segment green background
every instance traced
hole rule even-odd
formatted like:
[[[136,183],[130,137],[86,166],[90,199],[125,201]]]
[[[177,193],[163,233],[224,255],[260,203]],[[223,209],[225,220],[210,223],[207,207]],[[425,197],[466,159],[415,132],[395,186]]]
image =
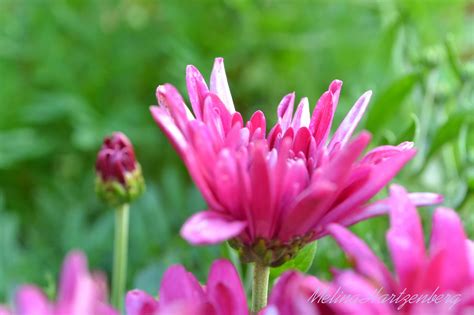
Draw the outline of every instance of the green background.
[[[415,140],[419,154],[395,180],[411,189],[445,193],[447,206],[456,208],[463,218],[469,237],[474,235],[474,2],[461,0],[299,1],[153,1],[149,0],[85,1],[0,0],[0,301],[10,299],[17,285],[26,282],[36,283],[54,296],[57,273],[64,255],[71,249],[81,249],[87,253],[91,267],[110,273],[112,263],[113,213],[98,201],[94,192],[94,161],[103,137],[117,130],[125,132],[133,141],[146,178],[148,192],[131,208],[130,256],[127,288],[138,287],[156,293],[162,272],[171,264],[182,263],[203,281],[213,258],[230,255],[227,246],[191,247],[178,236],[179,228],[187,217],[205,206],[182,163],[151,118],[147,107],[156,103],[155,90],[158,84],[170,82],[185,94],[185,65],[194,64],[209,78],[214,56],[224,57],[234,101],[247,120],[255,109],[264,109],[269,122],[276,122],[276,105],[285,93],[296,91],[297,97],[308,96],[312,107],[334,78],[345,81],[336,117],[336,125],[363,91],[373,89],[374,95],[362,126],[374,134],[373,145]],[[346,260],[333,241],[327,238],[320,241],[311,273],[328,279],[330,266],[345,267]],[[378,218],[358,225],[352,229],[369,242],[370,246],[389,263],[384,237],[388,219]],[[428,236],[432,209],[421,209]]]

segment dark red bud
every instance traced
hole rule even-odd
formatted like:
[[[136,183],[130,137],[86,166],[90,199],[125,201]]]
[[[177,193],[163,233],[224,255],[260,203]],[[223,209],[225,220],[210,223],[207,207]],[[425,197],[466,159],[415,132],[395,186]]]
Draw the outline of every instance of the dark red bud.
[[[129,139],[121,132],[116,132],[104,139],[103,144],[98,154],[96,164],[96,171],[103,181],[111,181],[115,180],[124,185],[126,180],[125,177],[126,173],[131,173],[137,168],[137,164],[133,147]]]

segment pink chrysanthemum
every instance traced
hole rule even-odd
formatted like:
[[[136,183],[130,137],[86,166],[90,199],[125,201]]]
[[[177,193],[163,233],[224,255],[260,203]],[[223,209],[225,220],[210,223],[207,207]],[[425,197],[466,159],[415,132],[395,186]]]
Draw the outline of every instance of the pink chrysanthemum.
[[[158,106],[150,107],[153,117],[180,155],[208,205],[208,210],[195,214],[186,222],[181,231],[182,237],[194,244],[210,244],[232,239],[231,245],[238,248],[245,260],[276,266],[291,258],[305,243],[325,236],[327,224],[337,223],[347,226],[367,218],[384,213],[387,208],[383,201],[368,205],[368,201],[384,187],[415,154],[412,143],[405,142],[397,146],[381,146],[363,155],[371,136],[365,131],[351,141],[353,133],[367,106],[371,95],[370,90],[360,97],[330,139],[329,135],[341,88],[342,81],[333,81],[318,101],[311,117],[307,98],[303,98],[293,114],[295,93],[287,94],[277,107],[278,121],[267,134],[265,115],[260,111],[255,112],[245,125],[240,113],[235,110],[227,81],[222,58],[216,58],[211,77],[209,89],[198,70],[192,66],[187,66],[186,81],[193,113],[189,110],[180,94],[172,85],[167,84],[157,87]],[[433,202],[438,196],[425,194],[420,202]]]
[[[159,300],[140,290],[133,290],[128,293],[126,299],[126,311],[127,315],[249,315],[246,301],[245,292],[237,272],[234,267],[229,261],[223,260],[219,260],[214,262],[211,268],[206,286],[201,286],[195,277],[182,266],[178,265],[170,267],[164,274],[159,293]]]
[[[306,276],[293,272],[285,274],[279,281],[273,290],[268,307],[262,314],[267,315],[357,314],[392,315],[400,314],[417,315],[441,314],[445,315],[470,314],[474,312],[474,242],[466,238],[460,218],[454,210],[445,208],[435,209],[429,251],[425,250],[425,245],[422,226],[414,204],[409,199],[405,189],[395,185],[391,187],[390,208],[390,228],[386,235],[388,246],[394,266],[393,274],[363,241],[340,225],[331,225],[328,230],[354,263],[354,270],[335,270],[335,279],[328,284],[310,276]]]
[[[103,276],[99,274],[90,274],[87,267],[87,261],[84,255],[78,252],[73,252],[66,257],[62,270],[57,300],[53,303],[48,300],[43,292],[37,287],[30,285],[22,286],[18,291],[15,297],[15,304],[12,312],[4,308],[0,307],[0,315],[86,315],[118,315],[117,311],[107,304],[107,297],[106,282]]]

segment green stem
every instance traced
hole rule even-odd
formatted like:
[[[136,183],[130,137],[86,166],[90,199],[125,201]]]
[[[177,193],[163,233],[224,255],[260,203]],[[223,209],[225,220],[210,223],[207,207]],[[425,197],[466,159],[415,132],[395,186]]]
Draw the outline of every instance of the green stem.
[[[116,209],[115,215],[116,217],[115,228],[114,251],[113,277],[112,284],[112,303],[120,312],[123,308],[123,304],[125,289],[126,279],[128,240],[129,210],[129,204],[124,204]]]
[[[254,268],[253,282],[252,291],[252,312],[256,313],[265,307],[267,303],[268,287],[270,269],[268,266],[262,265],[258,263],[255,263]]]

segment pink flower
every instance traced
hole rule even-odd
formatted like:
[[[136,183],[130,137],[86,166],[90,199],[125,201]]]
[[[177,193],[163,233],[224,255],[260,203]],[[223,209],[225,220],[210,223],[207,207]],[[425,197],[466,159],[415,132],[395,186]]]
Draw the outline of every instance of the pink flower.
[[[74,252],[68,255],[65,260],[62,271],[57,300],[55,303],[50,302],[39,288],[31,285],[27,285],[20,287],[15,298],[15,304],[12,314],[5,308],[0,308],[0,315],[75,315],[118,315],[118,313],[106,303],[107,298],[105,281],[101,275],[89,273],[86,259],[82,253]]]
[[[207,202],[208,210],[195,214],[184,225],[180,234],[192,244],[211,244],[233,239],[232,245],[238,249],[245,260],[276,266],[291,258],[301,246],[326,234],[326,226],[335,222],[345,226],[388,211],[384,201],[368,204],[369,200],[381,190],[415,154],[412,143],[405,142],[397,146],[381,146],[362,155],[370,141],[370,134],[364,132],[351,141],[353,133],[365,110],[371,96],[370,90],[360,97],[330,139],[329,135],[342,84],[339,80],[333,81],[319,100],[311,117],[307,98],[303,98],[293,114],[295,93],[287,94],[279,104],[277,112],[278,121],[267,135],[265,115],[260,111],[255,112],[245,125],[240,113],[235,110],[221,58],[216,58],[212,72],[209,89],[198,69],[188,65],[186,76],[188,91],[193,113],[189,110],[180,94],[172,85],[167,84],[157,87],[158,106],[151,106],[151,112],[156,122],[169,139],[185,163],[191,176]],[[428,203],[434,202],[435,195],[423,195]]]
[[[268,307],[260,314],[267,315],[357,314],[391,315],[400,314],[426,315],[431,314],[470,314],[474,309],[474,243],[466,238],[460,219],[454,210],[445,208],[435,209],[429,251],[425,250],[422,226],[415,207],[403,187],[392,185],[390,200],[390,229],[387,234],[387,240],[395,271],[393,275],[389,270],[364,242],[340,225],[333,225],[329,227],[330,232],[354,263],[354,270],[340,271],[335,269],[335,277],[331,283],[323,282],[311,276],[305,276],[295,272],[285,273],[277,283],[272,292]]]
[[[126,297],[126,309],[127,315],[248,315],[245,293],[238,274],[232,264],[225,260],[219,260],[214,262],[211,268],[206,286],[201,286],[195,277],[190,273],[185,270],[183,266],[177,265],[170,267],[164,274],[159,293],[159,300],[157,300],[146,293],[139,290],[134,290],[129,292]]]
[[[390,294],[408,296],[427,294],[437,296],[444,295],[445,299],[441,302],[409,303],[401,298],[393,305],[392,313],[427,314],[468,314],[467,308],[474,312],[474,243],[466,237],[461,220],[454,210],[446,208],[437,208],[434,213],[429,249],[426,251],[422,225],[414,204],[410,201],[405,190],[399,186],[393,185],[391,189],[390,204],[390,228],[386,236],[388,246],[394,266],[395,273],[391,274],[384,265],[360,239],[341,226],[335,225],[329,228],[331,234],[349,256],[353,259],[358,276],[363,276],[368,284],[382,287],[385,294]],[[447,300],[448,295],[452,298]]]

